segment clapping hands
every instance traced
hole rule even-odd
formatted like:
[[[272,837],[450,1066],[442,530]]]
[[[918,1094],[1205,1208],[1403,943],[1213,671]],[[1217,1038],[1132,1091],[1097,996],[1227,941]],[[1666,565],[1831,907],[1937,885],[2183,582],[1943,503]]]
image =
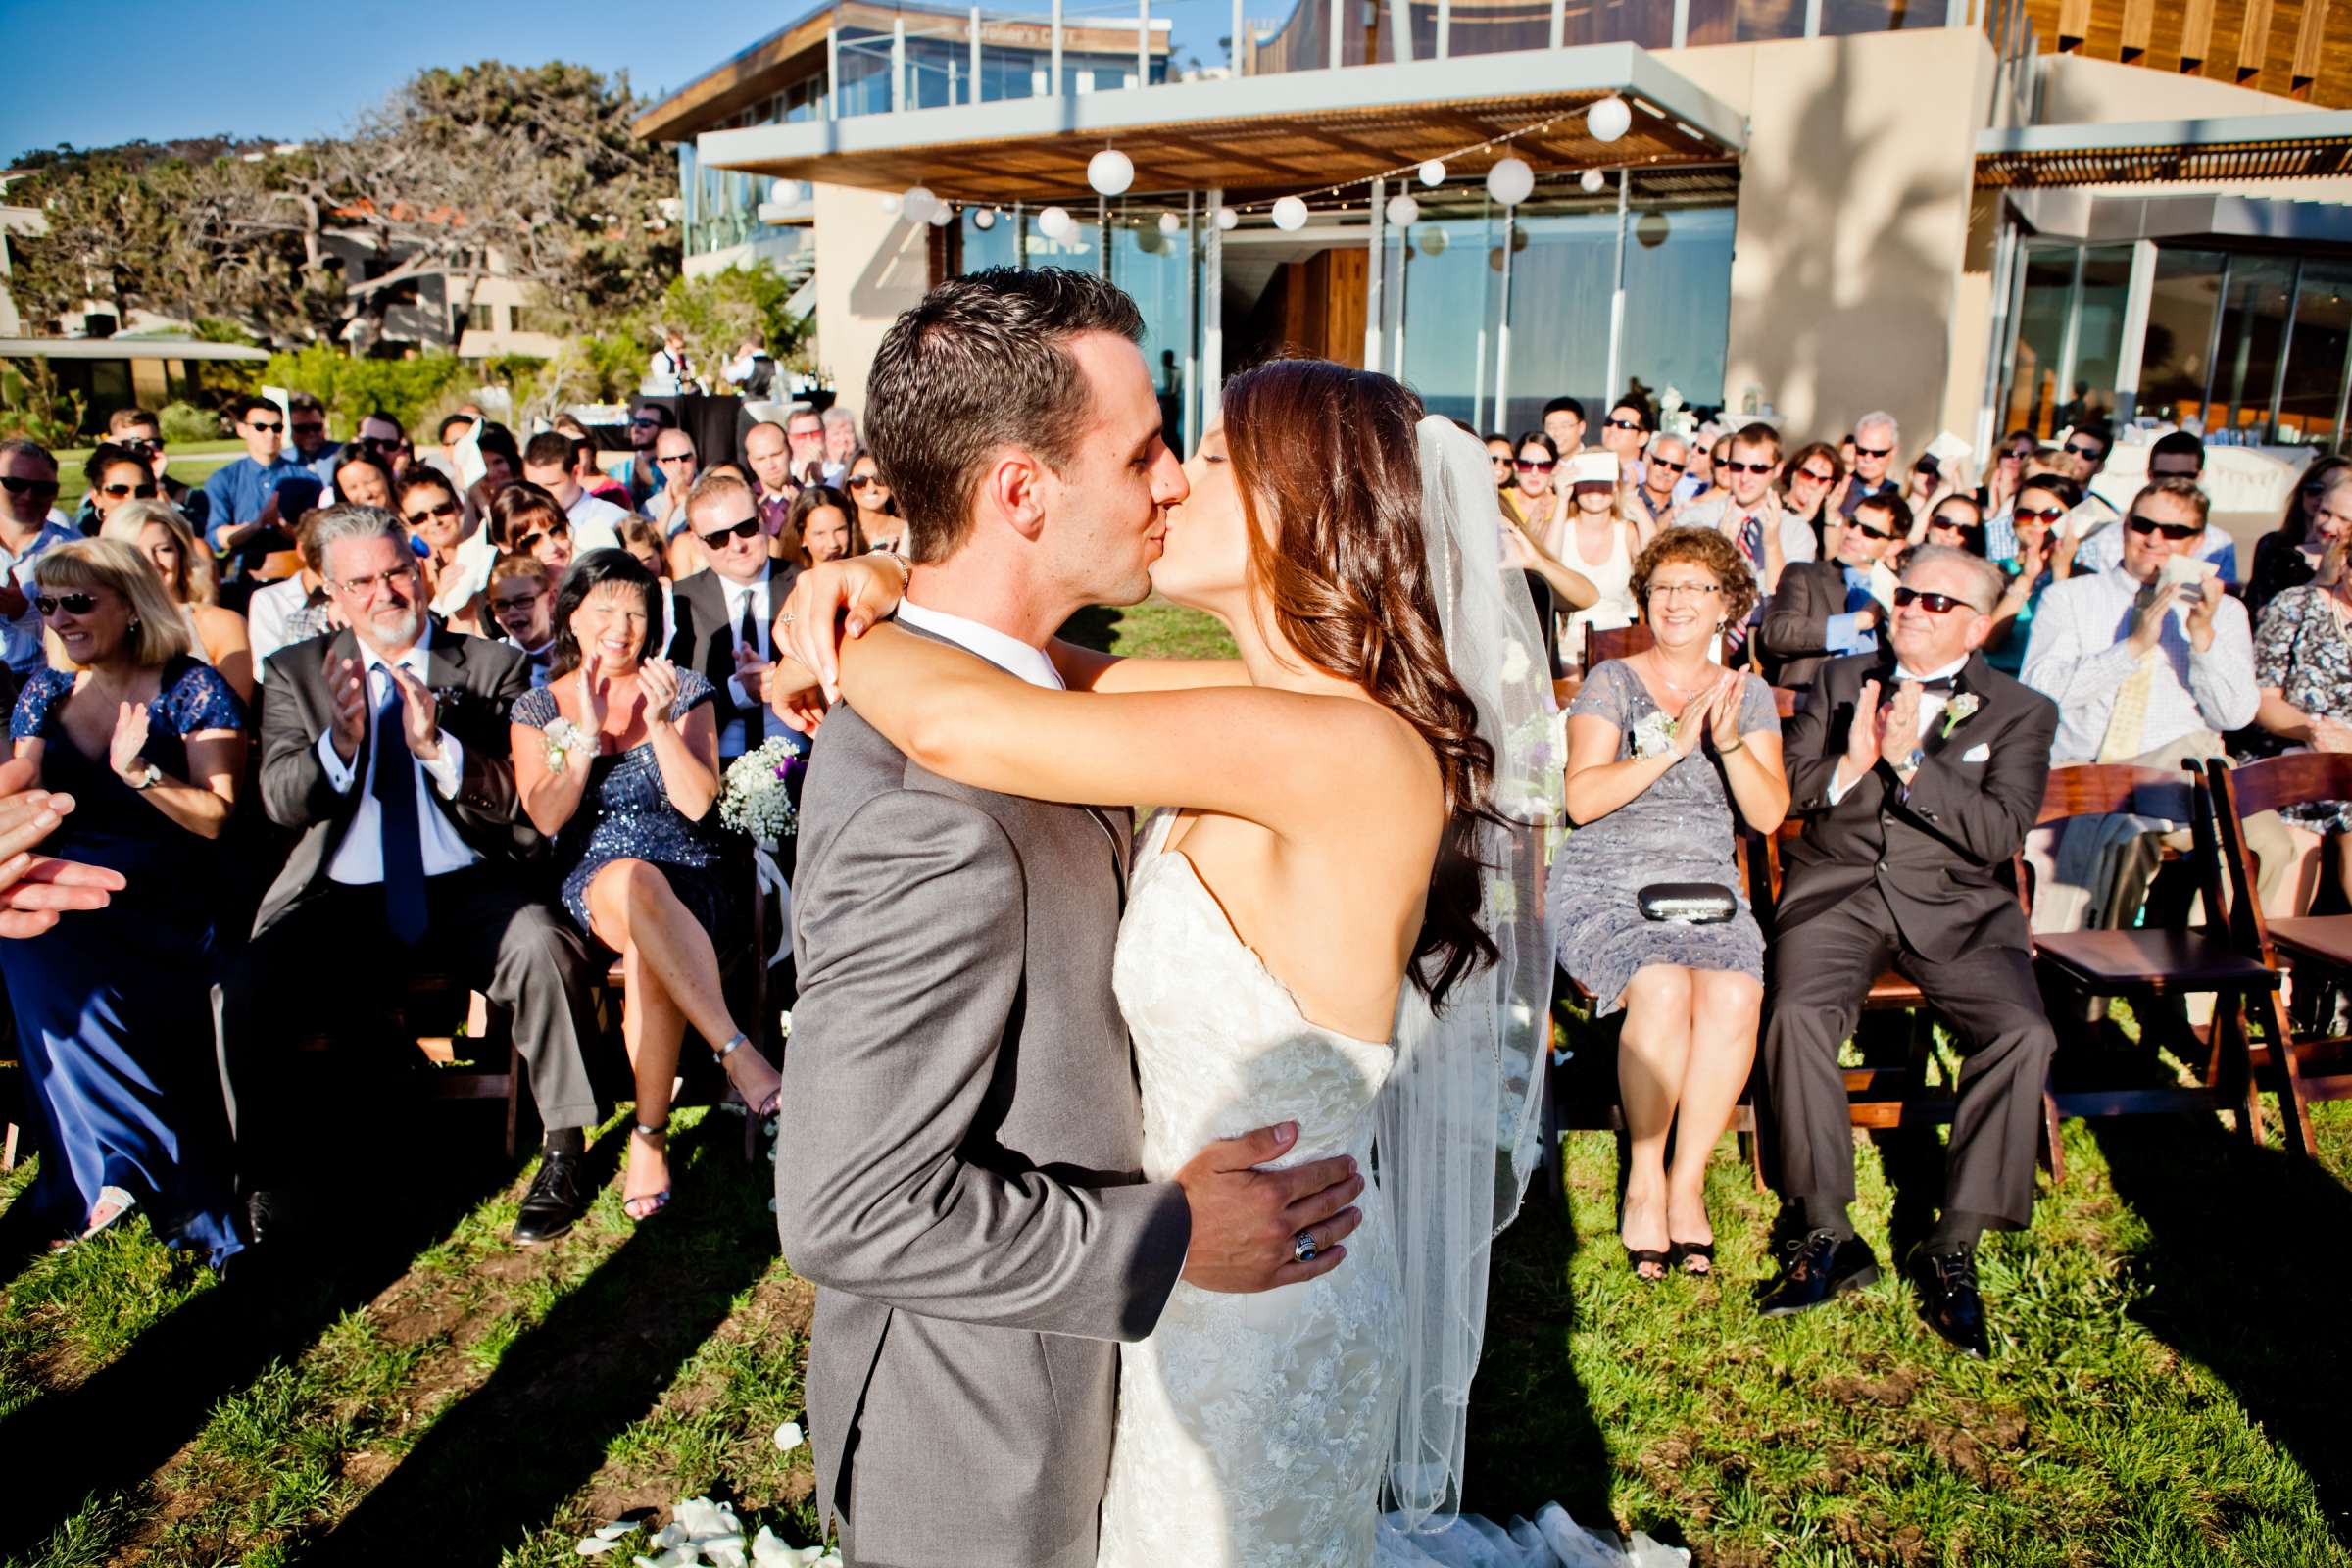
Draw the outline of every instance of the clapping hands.
[[[1740,678],[1736,672],[1725,672],[1710,686],[1687,702],[1677,718],[1671,752],[1677,762],[1696,751],[1703,740],[1712,738],[1718,752],[1739,745],[1738,725]]]
[[[674,707],[681,686],[675,662],[663,658],[646,659],[640,666],[639,685],[644,719],[649,731],[674,729]],[[738,661],[740,666],[741,655],[739,650]]]
[[[146,704],[122,702],[118,705],[118,718],[110,745],[109,763],[118,776],[136,787],[142,784],[147,770],[142,755],[150,733],[150,716]]]

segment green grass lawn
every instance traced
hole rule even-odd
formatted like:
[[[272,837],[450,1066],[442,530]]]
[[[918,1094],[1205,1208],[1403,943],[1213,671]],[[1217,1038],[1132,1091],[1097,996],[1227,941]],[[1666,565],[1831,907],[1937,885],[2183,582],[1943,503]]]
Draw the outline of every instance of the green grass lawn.
[[[2352,1207],[2352,1107],[2320,1107],[2322,1161],[2308,1166],[2197,1116],[2067,1125],[2065,1183],[2044,1181],[2032,1231],[1986,1242],[1982,1264],[1999,1353],[1985,1365],[1959,1359],[1917,1318],[1914,1292],[1895,1278],[1792,1321],[1761,1320],[1752,1299],[1770,1273],[1774,1200],[1755,1193],[1732,1139],[1717,1149],[1709,1198],[1720,1243],[1717,1280],[1638,1284],[1615,1244],[1617,1153],[1612,1134],[1571,1134],[1561,1193],[1538,1192],[1496,1248],[1486,1359],[1474,1394],[1469,1505],[1501,1516],[1559,1499],[1582,1521],[1643,1529],[1715,1566],[2352,1564],[2341,1540],[2352,1505],[2351,1370],[2340,1326]],[[319,1116],[347,1120],[337,1232],[274,1276],[223,1285],[174,1262],[134,1219],[123,1233],[59,1255],[0,1260],[0,1564],[573,1563],[572,1542],[593,1526],[707,1492],[796,1544],[814,1530],[808,1451],[776,1452],[774,1427],[799,1415],[811,1293],[776,1257],[764,1164],[743,1161],[739,1121],[716,1112],[678,1112],[676,1203],[643,1228],[618,1212],[618,1118],[591,1146],[604,1188],[588,1222],[553,1247],[518,1250],[504,1240],[529,1168],[500,1159],[490,1107],[326,1101]],[[1938,1186],[1936,1134],[1858,1136],[1859,1226],[1883,1258],[1922,1230]],[[1127,652],[1214,647],[1215,630],[1163,604],[1111,612],[1094,631]],[[24,1170],[0,1180],[0,1235],[24,1242],[5,1205],[23,1191]]]

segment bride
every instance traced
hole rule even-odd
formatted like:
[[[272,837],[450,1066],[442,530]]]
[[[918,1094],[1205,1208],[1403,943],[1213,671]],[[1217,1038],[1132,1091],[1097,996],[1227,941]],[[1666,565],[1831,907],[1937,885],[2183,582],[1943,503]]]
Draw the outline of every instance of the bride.
[[[1538,906],[1537,833],[1556,814],[1560,775],[1534,614],[1518,571],[1507,569],[1485,450],[1393,379],[1321,362],[1285,361],[1239,375],[1223,391],[1223,418],[1185,468],[1190,495],[1167,511],[1153,589],[1222,620],[1241,653],[1237,662],[1119,660],[1056,641],[1048,651],[1067,691],[1045,690],[885,621],[906,578],[887,557],[832,564],[804,574],[778,625],[779,643],[918,765],[980,789],[1066,803],[1166,802],[1143,831],[1116,947],[1114,989],[1134,1043],[1144,1111],[1146,1179],[1166,1180],[1206,1144],[1289,1116],[1300,1127],[1289,1163],[1347,1152],[1378,1176],[1324,1245],[1347,1261],[1306,1283],[1253,1297],[1178,1286],[1151,1338],[1122,1348],[1117,1422],[1099,1540],[1105,1566],[1424,1562],[1408,1532],[1445,1526],[1459,1504],[1465,1408],[1484,1317],[1488,1243],[1514,1212],[1536,1151],[1534,1112],[1550,975]]]

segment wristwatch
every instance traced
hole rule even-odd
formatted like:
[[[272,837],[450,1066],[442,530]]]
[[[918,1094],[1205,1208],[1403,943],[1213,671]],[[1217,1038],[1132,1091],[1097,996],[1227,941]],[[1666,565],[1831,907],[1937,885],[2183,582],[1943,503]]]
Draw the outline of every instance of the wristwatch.
[[[161,769],[150,761],[142,773],[129,780],[133,788],[141,792],[145,792],[155,787],[163,781],[164,775]]]

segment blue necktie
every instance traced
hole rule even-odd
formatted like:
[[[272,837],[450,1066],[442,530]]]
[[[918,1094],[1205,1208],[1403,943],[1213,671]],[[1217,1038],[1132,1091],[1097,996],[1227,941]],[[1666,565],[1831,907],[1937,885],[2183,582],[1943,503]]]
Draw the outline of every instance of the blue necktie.
[[[371,791],[379,806],[385,908],[388,930],[401,943],[413,945],[422,936],[427,923],[423,862],[414,760],[405,743],[402,721],[403,702],[399,684],[385,671],[388,695],[376,711]]]

